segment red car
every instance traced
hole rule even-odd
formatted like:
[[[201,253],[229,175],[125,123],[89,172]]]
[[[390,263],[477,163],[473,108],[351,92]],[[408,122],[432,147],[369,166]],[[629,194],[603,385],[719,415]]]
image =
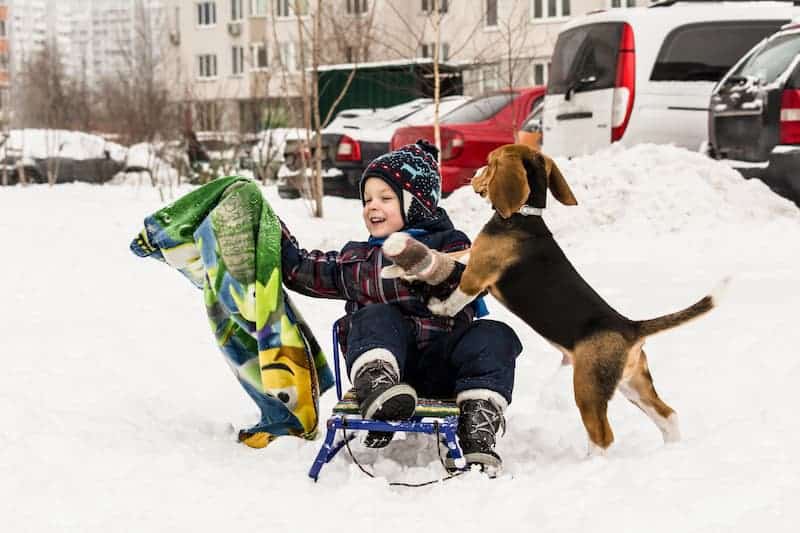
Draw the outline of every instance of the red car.
[[[545,86],[500,91],[474,98],[442,117],[440,124],[441,144],[442,148],[441,159],[442,192],[447,195],[457,188],[469,183],[476,170],[486,164],[487,155],[494,149],[502,145],[515,142],[515,134],[536,104],[544,98]],[[430,126],[410,126],[397,129],[391,140],[390,148],[393,150],[422,138],[434,141],[434,127]]]

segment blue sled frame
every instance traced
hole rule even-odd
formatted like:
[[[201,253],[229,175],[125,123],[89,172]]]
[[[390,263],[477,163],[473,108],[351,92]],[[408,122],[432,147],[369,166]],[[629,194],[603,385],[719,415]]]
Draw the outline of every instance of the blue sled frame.
[[[398,421],[384,421],[365,419],[357,415],[347,415],[334,412],[327,422],[325,440],[316,457],[309,472],[309,477],[317,481],[324,465],[330,462],[343,447],[351,440],[355,438],[355,432],[362,431],[405,432],[431,434],[437,438],[444,437],[447,448],[447,457],[460,471],[467,467],[456,438],[458,416],[435,417],[425,416],[415,416],[408,420]],[[333,331],[333,344],[335,375],[337,398],[341,402],[343,398],[342,391],[338,341],[335,325]],[[336,443],[336,434],[341,428],[343,437]]]

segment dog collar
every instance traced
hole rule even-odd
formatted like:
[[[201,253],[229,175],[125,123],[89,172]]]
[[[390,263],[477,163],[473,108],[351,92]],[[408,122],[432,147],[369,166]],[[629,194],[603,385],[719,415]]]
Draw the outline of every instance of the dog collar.
[[[517,213],[526,216],[534,215],[535,216],[541,216],[543,212],[543,208],[539,208],[528,205],[523,205]]]

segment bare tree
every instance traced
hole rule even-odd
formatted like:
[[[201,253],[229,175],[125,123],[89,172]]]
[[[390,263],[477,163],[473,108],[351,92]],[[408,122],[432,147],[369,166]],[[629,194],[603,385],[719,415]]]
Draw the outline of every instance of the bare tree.
[[[42,50],[32,56],[30,61],[24,62],[20,78],[21,87],[19,93],[22,97],[19,106],[22,126],[45,129],[45,147],[47,159],[47,179],[50,186],[56,183],[60,160],[57,156],[63,144],[60,130],[69,128],[75,120],[74,108],[75,84],[66,73],[62,56],[55,40],[44,43]],[[27,182],[21,159],[17,164],[21,183]]]

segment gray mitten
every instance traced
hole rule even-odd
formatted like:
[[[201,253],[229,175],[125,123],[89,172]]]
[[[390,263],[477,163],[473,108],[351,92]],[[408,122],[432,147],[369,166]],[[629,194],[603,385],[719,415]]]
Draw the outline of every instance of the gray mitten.
[[[385,241],[382,247],[384,255],[396,264],[382,268],[381,274],[382,278],[400,278],[408,280],[420,280],[432,285],[437,285],[444,281],[453,271],[455,264],[455,260],[446,254],[429,248],[406,233],[398,232],[389,236]]]

